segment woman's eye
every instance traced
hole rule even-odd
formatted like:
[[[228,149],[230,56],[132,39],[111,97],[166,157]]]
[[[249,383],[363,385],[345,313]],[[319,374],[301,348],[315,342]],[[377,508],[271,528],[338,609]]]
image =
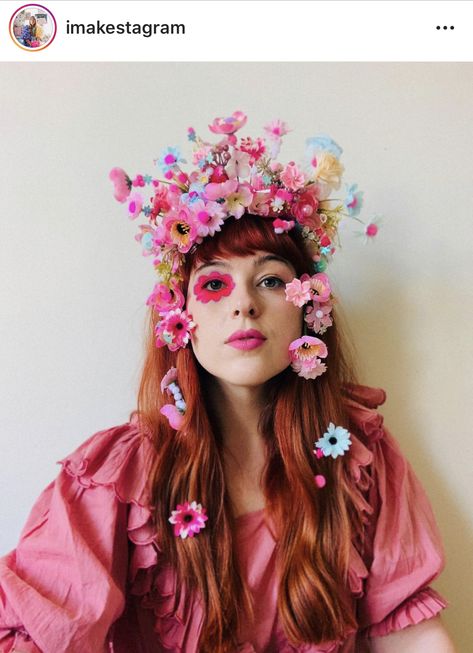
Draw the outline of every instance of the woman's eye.
[[[266,288],[277,288],[282,286],[285,285],[283,281],[279,278],[274,276],[270,277],[268,277],[262,280],[261,283]]]
[[[222,280],[217,279],[213,279],[209,281],[204,285],[205,289],[213,291],[217,291],[222,289],[223,285],[223,284]]]

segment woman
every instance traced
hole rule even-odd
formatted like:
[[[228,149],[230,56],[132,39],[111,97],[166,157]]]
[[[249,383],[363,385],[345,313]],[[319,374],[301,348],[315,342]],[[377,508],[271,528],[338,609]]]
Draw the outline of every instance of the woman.
[[[169,147],[160,159],[166,182],[138,174],[133,181],[119,168],[112,171],[116,199],[126,203],[132,219],[143,213],[149,220],[137,237],[159,276],[150,298],[149,337],[137,407],[129,423],[97,433],[63,461],[63,471],[39,498],[24,529],[17,550],[4,558],[1,565],[0,651],[91,653],[107,649],[119,653],[170,651],[264,652],[453,652],[453,647],[437,616],[446,603],[429,585],[445,565],[440,538],[426,495],[375,408],[384,401],[384,391],[357,385],[339,332],[326,265],[333,253],[341,207],[334,207],[329,193],[341,183],[340,148],[328,138],[309,139],[309,172],[304,173],[292,161],[284,167],[275,161],[286,125],[278,121],[268,126],[266,140],[235,137],[247,119],[240,111],[229,118],[215,120],[210,129],[221,137],[215,146],[200,140],[189,129],[197,169],[189,174],[182,171],[180,152]],[[362,195],[351,186],[345,212],[356,218]],[[149,185],[153,192],[149,206],[135,189]]]
[[[38,25],[35,17],[31,16],[28,23],[23,26],[21,37],[25,46],[32,48],[40,47],[39,46],[43,37],[44,33],[40,25]]]

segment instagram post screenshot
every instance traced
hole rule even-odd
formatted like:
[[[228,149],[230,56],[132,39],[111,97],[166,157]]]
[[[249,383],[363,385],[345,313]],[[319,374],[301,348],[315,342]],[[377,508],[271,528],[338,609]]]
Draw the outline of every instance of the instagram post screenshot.
[[[43,0],[38,4],[0,2],[0,85],[2,210],[0,218],[0,408],[0,653],[467,653],[473,650],[470,616],[473,594],[472,426],[473,222],[473,2],[432,0],[162,0]]]

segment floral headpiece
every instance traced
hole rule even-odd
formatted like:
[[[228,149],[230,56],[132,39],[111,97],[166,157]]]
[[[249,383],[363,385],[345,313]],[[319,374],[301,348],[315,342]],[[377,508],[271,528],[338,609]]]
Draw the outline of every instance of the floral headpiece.
[[[149,223],[140,225],[136,240],[140,242],[145,256],[151,256],[158,280],[147,302],[158,314],[160,318],[156,328],[156,345],[175,351],[187,345],[194,322],[183,308],[185,300],[181,287],[182,278],[181,271],[185,256],[206,238],[214,236],[229,218],[240,219],[246,213],[271,220],[275,233],[281,233],[296,229],[300,231],[314,262],[315,277],[301,278],[299,287],[294,280],[286,298],[300,306],[312,301],[304,318],[316,334],[331,325],[329,297],[312,302],[320,285],[330,288],[324,271],[338,244],[338,224],[343,217],[354,219],[364,226],[359,233],[368,239],[377,234],[378,220],[365,225],[358,217],[364,196],[355,185],[347,186],[344,199],[331,198],[332,191],[340,189],[343,166],[340,161],[342,150],[329,136],[316,136],[306,140],[305,165],[301,166],[292,161],[284,164],[277,161],[282,139],[290,130],[285,122],[275,120],[264,127],[264,137],[237,137],[236,133],[246,125],[247,115],[237,110],[229,117],[215,119],[208,129],[220,138],[214,145],[201,139],[191,126],[188,130],[188,138],[193,144],[192,171],[185,171],[181,165],[186,163],[177,147],[167,147],[155,162],[161,168],[164,179],[138,174],[132,179],[120,168],[114,168],[110,173],[116,199],[127,206],[130,220],[144,214]],[[291,356],[296,365],[302,366],[296,348]],[[303,342],[305,349],[317,343]],[[324,351],[319,347],[319,357]]]

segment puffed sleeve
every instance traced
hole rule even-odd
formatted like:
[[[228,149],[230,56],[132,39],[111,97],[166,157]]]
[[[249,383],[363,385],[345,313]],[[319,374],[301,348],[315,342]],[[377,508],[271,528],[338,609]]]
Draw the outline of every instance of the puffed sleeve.
[[[363,551],[363,557],[368,573],[364,581],[363,593],[358,602],[359,627],[365,637],[383,636],[437,615],[448,603],[429,585],[442,571],[445,565],[445,557],[441,538],[428,497],[409,463],[402,453],[396,440],[383,425],[383,417],[374,409],[385,400],[384,391],[361,386],[352,389],[350,405],[352,424],[356,433],[371,452],[370,481],[367,496],[369,517]]]
[[[22,532],[16,549],[0,559],[0,653],[9,653],[14,650],[31,653],[100,653],[108,650],[108,631],[124,610],[125,602],[124,594],[129,566],[129,541],[137,513],[145,508],[139,504],[145,491],[146,465],[152,445],[145,445],[136,421],[97,433],[61,462],[63,468],[57,477],[42,493],[34,505]]]

